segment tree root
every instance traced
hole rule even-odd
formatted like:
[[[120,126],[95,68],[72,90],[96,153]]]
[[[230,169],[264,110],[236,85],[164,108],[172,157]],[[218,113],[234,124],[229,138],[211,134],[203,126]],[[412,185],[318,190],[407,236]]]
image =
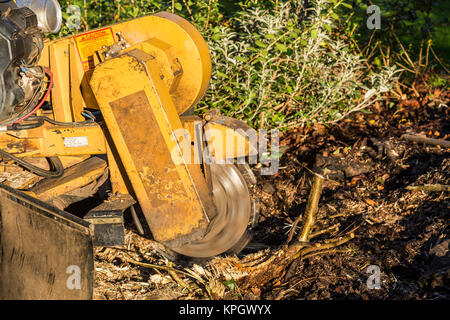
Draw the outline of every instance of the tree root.
[[[312,233],[312,230],[316,221],[316,216],[317,214],[319,201],[322,193],[324,177],[316,174],[314,180],[303,221],[303,225],[301,233],[297,239],[299,240],[287,247],[287,253],[289,256],[293,256],[293,259],[311,257],[315,255],[329,253],[338,251],[332,248],[334,248],[344,244],[355,237],[353,230],[345,236],[334,239],[330,239],[323,242],[322,243],[312,244],[308,241],[322,234],[334,232],[339,230],[340,224],[335,225],[319,231]]]
[[[312,232],[309,238],[312,239],[324,234],[329,233],[331,233],[339,231],[340,226],[339,222],[338,224],[331,226],[325,229],[320,230],[313,233]]]
[[[313,225],[314,226],[318,209],[319,200],[322,193],[324,178],[319,175],[315,175],[313,184],[311,192],[309,198],[306,210],[303,228],[301,233],[298,239],[299,242],[305,242],[309,241],[310,236]]]
[[[325,250],[329,250],[331,249],[339,246],[346,243],[354,238],[356,236],[352,233],[344,237],[330,240],[326,243],[316,244],[315,246],[299,250],[296,255],[295,258],[302,257],[304,257],[314,252]]]
[[[132,264],[146,268],[158,270],[162,270],[166,271],[172,276],[173,273],[178,273],[186,276],[191,278],[195,278],[192,275],[184,271],[176,269],[170,266],[163,266],[152,264],[140,262],[135,260],[131,258],[125,258],[125,262],[126,261]],[[199,279],[194,279],[197,280]]]
[[[340,250],[334,249],[326,249],[328,250],[324,250],[310,253],[306,255],[302,256],[302,259],[312,258],[311,257],[323,254],[338,253],[346,253],[352,251],[349,249],[344,249]]]
[[[402,139],[407,140],[413,142],[423,143],[426,144],[444,147],[446,148],[450,148],[450,141],[439,139],[428,138],[423,136],[415,135],[405,134],[401,136]]]
[[[450,191],[450,185],[430,184],[424,184],[426,185],[418,186],[410,186],[406,187],[407,190],[412,191],[416,191],[433,192],[437,192]]]

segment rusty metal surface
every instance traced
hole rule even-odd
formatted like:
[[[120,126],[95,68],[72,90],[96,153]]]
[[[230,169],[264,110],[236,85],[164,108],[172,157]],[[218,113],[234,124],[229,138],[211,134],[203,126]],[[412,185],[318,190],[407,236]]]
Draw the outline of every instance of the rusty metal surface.
[[[194,206],[195,199],[191,199],[180,179],[179,173],[171,158],[171,154],[167,147],[154,115],[148,108],[149,102],[144,92],[141,92],[118,100],[110,104],[115,118],[119,125],[122,136],[127,146],[127,151],[131,156],[144,190],[148,198],[143,201],[141,196],[140,203],[142,207],[150,206],[150,208],[144,211],[145,216],[154,237],[159,241],[168,241],[197,232],[204,224],[201,208]],[[151,136],[147,136],[144,132],[152,132]],[[116,138],[119,132],[115,132]],[[136,184],[133,185],[136,191]],[[136,196],[140,196],[139,191]]]
[[[1,227],[0,232],[0,299],[18,299],[22,300],[35,299],[41,300],[54,299],[91,299],[93,290],[93,247],[89,223],[65,212],[53,208],[42,202],[15,190],[0,184]]]
[[[174,132],[183,127],[168,88],[160,76],[160,63],[151,56],[141,50],[135,49],[115,58],[107,60],[96,67],[90,83],[98,102],[113,142],[143,213],[155,239],[170,246],[178,245],[203,237],[210,218],[214,216],[215,207],[200,168],[197,164],[197,169],[189,167],[182,155],[179,145]]]

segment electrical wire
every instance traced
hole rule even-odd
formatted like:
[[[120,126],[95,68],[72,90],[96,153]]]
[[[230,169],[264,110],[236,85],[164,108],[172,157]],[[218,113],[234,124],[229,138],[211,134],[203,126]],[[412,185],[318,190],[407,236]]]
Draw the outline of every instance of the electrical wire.
[[[42,119],[35,119],[38,121],[31,123],[14,123],[8,126],[7,129],[8,130],[15,131],[28,130],[37,128],[41,127],[44,123],[44,120]],[[27,119],[31,119],[31,116],[30,118]]]
[[[79,122],[60,122],[44,116],[34,116],[32,115],[40,109],[47,99],[53,87],[53,75],[48,68],[44,68],[44,72],[49,76],[49,84],[45,93],[41,100],[32,111],[14,122],[8,127],[8,130],[15,130],[17,131],[37,128],[43,125],[44,121],[57,125],[66,126],[74,126],[88,124],[95,122],[95,117],[89,112],[85,112],[90,120]],[[34,165],[5,151],[0,149],[0,155],[1,155],[12,160],[35,174],[45,178],[60,178],[64,173],[64,167],[61,161],[58,157],[49,157],[48,160],[55,170],[54,171],[42,169]],[[37,120],[33,123],[19,123],[26,119],[31,120]]]
[[[40,127],[44,124],[44,120],[50,123],[58,126],[62,126],[75,127],[95,123],[95,118],[91,118],[89,115],[90,120],[75,122],[60,122],[45,116],[31,116],[26,120],[35,121],[31,123],[14,123],[8,126],[7,130],[15,131],[26,130],[34,129]]]
[[[47,99],[50,93],[54,83],[53,80],[53,75],[49,68],[46,68],[45,66],[44,71],[47,75],[49,78],[49,84],[46,92],[41,100],[33,110],[24,116],[12,123],[18,123],[28,118],[40,109]]]
[[[32,116],[27,119],[29,120],[46,121],[52,124],[60,126],[69,126],[74,127],[83,125],[90,124],[94,123],[95,121],[91,119],[85,121],[73,122],[63,122],[57,121],[48,117],[44,116]]]

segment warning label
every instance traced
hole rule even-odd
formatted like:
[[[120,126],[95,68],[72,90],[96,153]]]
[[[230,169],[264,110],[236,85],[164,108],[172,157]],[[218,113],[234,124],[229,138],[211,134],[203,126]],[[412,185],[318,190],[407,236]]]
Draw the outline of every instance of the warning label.
[[[87,136],[84,136],[80,137],[65,137],[63,138],[64,146],[68,148],[72,148],[85,147],[89,146],[88,140]]]
[[[108,27],[79,35],[74,38],[76,43],[79,55],[85,71],[86,71],[92,68],[93,58],[94,53],[99,50],[104,46],[109,46],[115,43],[115,41],[112,29]]]

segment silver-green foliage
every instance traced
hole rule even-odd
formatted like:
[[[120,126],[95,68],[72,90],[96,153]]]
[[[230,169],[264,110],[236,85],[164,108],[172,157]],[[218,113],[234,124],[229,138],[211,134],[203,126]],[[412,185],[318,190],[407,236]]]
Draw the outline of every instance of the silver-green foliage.
[[[235,20],[240,25],[216,27],[210,30],[207,36],[213,60],[213,75],[210,89],[198,108],[202,110],[210,108],[218,108],[227,115],[242,119],[255,127],[269,127],[288,128],[315,122],[324,123],[333,123],[343,119],[351,113],[365,109],[377,100],[383,99],[383,93],[389,91],[395,79],[395,68],[390,68],[378,73],[370,73],[362,58],[351,51],[349,42],[341,40],[336,36],[334,21],[337,17],[334,11],[342,1],[315,0],[310,8],[303,8],[303,1],[289,1],[272,12],[262,10],[258,8],[242,11]]]

